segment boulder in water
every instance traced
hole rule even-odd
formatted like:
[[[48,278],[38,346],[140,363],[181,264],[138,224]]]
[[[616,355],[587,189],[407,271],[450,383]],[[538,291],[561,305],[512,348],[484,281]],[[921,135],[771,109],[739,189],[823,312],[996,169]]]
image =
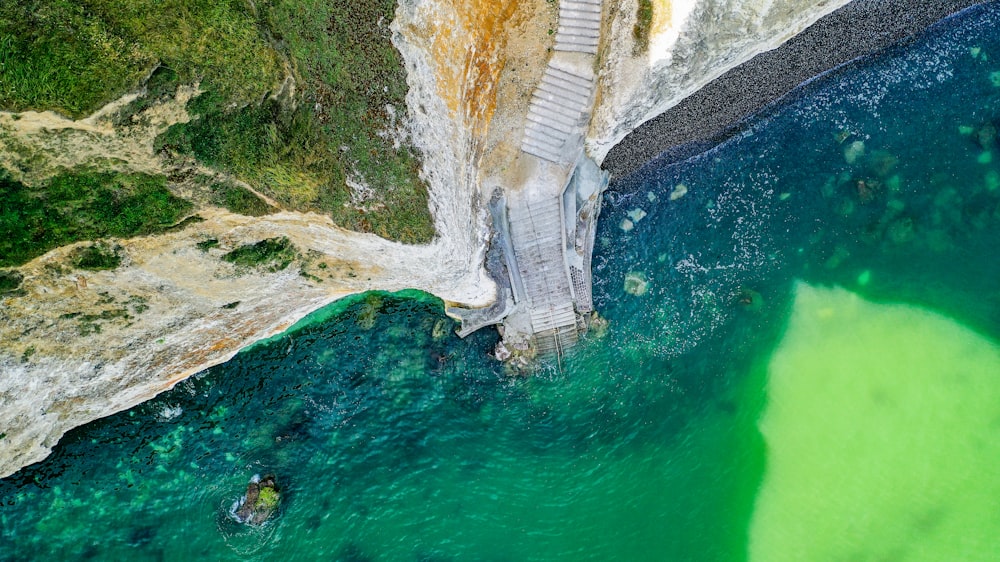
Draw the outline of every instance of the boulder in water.
[[[256,474],[248,484],[246,494],[241,500],[236,510],[235,515],[240,522],[250,525],[261,525],[270,519],[276,512],[281,498],[281,494],[276,484],[274,475],[267,475],[261,478]]]
[[[760,292],[743,286],[739,292],[737,300],[739,306],[746,310],[753,312],[758,312],[764,307],[764,299]]]

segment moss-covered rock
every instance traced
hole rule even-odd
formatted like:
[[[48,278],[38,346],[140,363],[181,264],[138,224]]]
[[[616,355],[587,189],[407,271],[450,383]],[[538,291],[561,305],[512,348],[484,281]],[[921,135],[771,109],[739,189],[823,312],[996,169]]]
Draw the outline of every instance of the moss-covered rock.
[[[262,478],[255,475],[248,484],[246,494],[242,499],[235,513],[236,518],[241,522],[251,525],[260,525],[266,522],[277,512],[281,499],[281,493],[276,483],[275,475],[267,475]]]

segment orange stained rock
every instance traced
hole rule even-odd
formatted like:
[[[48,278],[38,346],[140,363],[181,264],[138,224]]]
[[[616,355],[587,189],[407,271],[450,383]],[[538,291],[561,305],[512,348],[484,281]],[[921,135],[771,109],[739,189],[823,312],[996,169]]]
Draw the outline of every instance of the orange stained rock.
[[[653,18],[650,31],[650,36],[660,35],[666,33],[668,29],[674,26],[674,8],[672,0],[656,0],[652,1]]]
[[[449,0],[451,9],[451,18],[436,22],[436,28],[430,31],[434,40],[434,56],[439,69],[438,86],[439,94],[447,103],[454,116],[462,118],[477,136],[483,135],[496,107],[496,90],[500,73],[506,61],[505,52],[508,26],[524,0]]]

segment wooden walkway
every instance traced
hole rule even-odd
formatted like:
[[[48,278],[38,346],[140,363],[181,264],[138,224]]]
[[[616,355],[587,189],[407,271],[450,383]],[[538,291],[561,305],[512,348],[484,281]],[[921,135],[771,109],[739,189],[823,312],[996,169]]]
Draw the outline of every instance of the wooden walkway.
[[[559,353],[576,343],[578,336],[576,311],[564,251],[565,244],[561,205],[558,197],[531,201],[509,208],[510,230],[518,271],[523,282],[536,348],[539,353]]]
[[[549,61],[541,82],[533,93],[521,146],[524,155],[539,159],[540,169],[562,169],[563,186],[543,185],[551,176],[529,179],[518,197],[508,198],[509,231],[516,269],[523,285],[525,302],[536,350],[541,355],[560,354],[578,341],[578,313],[590,312],[590,287],[581,287],[580,271],[572,271],[567,256],[567,246],[572,252],[577,236],[577,211],[574,198],[570,203],[571,209],[565,209],[563,193],[574,169],[583,152],[583,143],[593,106],[596,79],[593,73],[593,61],[598,49],[602,16],[601,0],[561,0],[555,52]],[[585,292],[583,302],[577,302],[577,292]]]

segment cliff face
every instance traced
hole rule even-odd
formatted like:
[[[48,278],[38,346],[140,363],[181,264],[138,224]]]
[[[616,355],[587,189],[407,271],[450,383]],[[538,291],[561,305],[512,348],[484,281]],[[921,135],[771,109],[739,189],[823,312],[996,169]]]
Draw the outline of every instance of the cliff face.
[[[438,237],[427,246],[407,246],[337,228],[326,216],[287,212],[254,218],[203,205],[198,214],[204,220],[160,235],[113,241],[123,263],[113,271],[83,272],[72,264],[77,245],[56,249],[16,269],[24,277],[20,291],[0,295],[0,478],[44,457],[68,429],[138,404],[202,369],[225,361],[253,342],[280,332],[310,312],[342,296],[371,289],[393,290],[416,288],[433,293],[449,303],[473,307],[489,305],[496,290],[481,267],[487,227],[479,185],[498,179],[517,149],[531,92],[540,79],[556,23],[556,4],[548,0],[401,0],[392,26],[394,43],[405,59],[408,78],[409,133],[420,151]],[[784,39],[847,0],[698,0],[654,3],[648,54],[635,47],[636,0],[606,1],[599,104],[588,143],[597,159],[633,128],[729,68]],[[170,124],[188,119],[182,105],[193,90],[182,90],[174,101],[151,108],[143,125],[125,130],[109,125],[110,107],[85,120],[74,121],[51,114],[0,114],[0,161],[15,168],[19,158],[49,158],[52,168],[95,164],[126,171],[198,173],[205,170],[168,170],[153,152],[152,139]],[[286,268],[242,267],[221,259],[225,253],[245,245],[286,237],[298,255]],[[172,188],[183,195],[183,183]]]
[[[201,370],[225,361],[248,344],[281,332],[307,314],[345,295],[374,289],[391,290],[415,288],[430,292],[453,304],[472,307],[488,305],[494,297],[494,285],[481,269],[486,217],[476,205],[475,174],[483,133],[493,113],[496,75],[502,68],[503,29],[516,11],[516,4],[498,12],[486,4],[403,2],[394,21],[394,41],[406,60],[409,87],[410,133],[425,155],[424,177],[427,182],[438,236],[429,246],[409,246],[337,228],[327,216],[289,212],[253,218],[206,205],[197,212],[202,221],[166,234],[112,241],[123,263],[112,271],[84,271],[74,267],[73,256],[82,243],[54,250],[16,269],[24,277],[19,291],[0,295],[0,478],[44,457],[70,428],[136,405]],[[181,174],[206,171],[169,169],[153,152],[153,139],[169,125],[189,119],[182,107],[193,91],[183,89],[176,100],[149,110],[141,127],[115,128],[107,117],[131,99],[123,99],[84,120],[74,121],[49,113],[0,114],[2,162],[15,171],[23,159],[46,158],[50,170],[92,164],[115,170]],[[275,237],[289,239],[298,257],[283,269],[244,267],[220,259],[226,252]],[[173,185],[173,190],[184,196],[184,185]]]
[[[851,0],[651,0],[652,20],[649,25],[648,51],[636,48],[635,30],[638,20],[638,0],[613,1],[614,17],[609,21],[602,53],[600,96],[587,143],[588,151],[600,163],[609,150],[635,128],[676,104],[719,76],[760,53],[777,47],[825,15],[848,3]]]

